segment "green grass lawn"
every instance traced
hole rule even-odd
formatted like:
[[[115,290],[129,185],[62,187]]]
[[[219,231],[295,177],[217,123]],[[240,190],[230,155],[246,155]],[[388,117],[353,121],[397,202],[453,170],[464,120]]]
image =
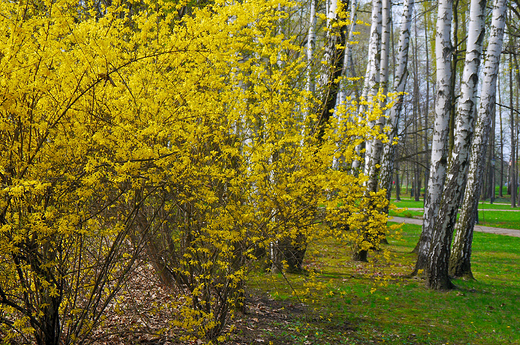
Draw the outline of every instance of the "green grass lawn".
[[[520,207],[515,208],[511,208],[511,205],[509,204],[509,200],[500,200],[505,202],[500,202],[496,201],[492,204],[488,201],[483,201],[479,202],[479,209],[487,209],[508,210],[518,210],[520,213]],[[413,200],[413,198],[401,198],[401,201],[397,201],[394,199],[390,202],[398,208],[423,208],[424,204],[423,200],[417,201]]]
[[[412,210],[406,209],[401,209],[399,210],[390,210],[389,213],[390,216],[402,217],[411,218],[422,217],[424,213],[423,211]]]
[[[479,211],[479,225],[495,227],[502,228],[516,229],[520,230],[520,210],[512,212],[496,211]]]
[[[273,344],[370,344],[374,343],[419,344],[520,344],[520,276],[517,271],[520,264],[520,238],[480,233],[474,233],[473,260],[473,271],[476,281],[454,281],[458,289],[447,292],[427,291],[421,279],[407,277],[413,268],[415,257],[411,252],[419,237],[420,226],[405,225],[400,238],[390,238],[390,245],[386,246],[390,254],[388,261],[373,256],[370,263],[358,263],[350,261],[350,251],[345,245],[333,240],[326,240],[310,245],[306,262],[307,267],[318,272],[314,279],[305,275],[288,275],[289,281],[296,290],[311,292],[301,297],[306,311],[282,322],[273,322],[269,340]],[[299,304],[282,275],[254,274],[248,286],[254,291],[260,290],[289,306]],[[266,334],[260,333],[259,338]]]
[[[493,227],[501,228],[514,229],[520,230],[520,210],[514,211],[506,211],[481,209],[479,212],[479,225]],[[409,210],[401,210],[390,210],[389,213],[390,216],[402,217],[411,218],[419,218],[423,216],[423,211]]]
[[[396,199],[392,199],[391,202],[392,204],[399,208],[421,208],[425,205],[422,199],[419,201],[415,201],[411,198],[401,198],[400,202],[395,200]]]

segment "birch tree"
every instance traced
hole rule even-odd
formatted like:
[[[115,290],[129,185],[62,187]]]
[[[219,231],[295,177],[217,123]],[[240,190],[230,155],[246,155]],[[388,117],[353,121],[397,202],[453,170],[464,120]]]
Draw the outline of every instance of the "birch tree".
[[[372,98],[376,95],[380,80],[380,76],[379,71],[380,67],[381,45],[382,23],[383,22],[382,11],[383,4],[382,0],[372,0],[371,25],[368,49],[368,60],[365,75],[362,93],[362,99],[367,100],[367,104],[371,102]],[[371,151],[371,141],[368,140],[364,143],[365,147],[365,155],[366,159],[369,159]],[[353,164],[354,171],[361,167],[361,160],[356,160]],[[365,174],[368,175],[368,168],[371,163],[366,161],[363,167]],[[365,108],[364,104],[360,104],[358,112],[361,117]],[[363,145],[359,145],[357,148],[357,152],[361,155]],[[374,123],[369,122],[369,127],[374,127]]]
[[[470,7],[470,18],[467,42],[467,48],[461,86],[461,95],[458,104],[454,145],[450,158],[444,188],[432,234],[432,243],[428,258],[427,281],[428,286],[435,289],[447,289],[452,287],[448,274],[448,262],[451,240],[462,193],[466,179],[466,174],[469,161],[470,145],[473,132],[479,69],[485,30],[484,25],[486,0],[472,0]]]
[[[391,24],[391,17],[390,13],[391,5],[389,0],[381,0],[381,35],[379,48],[375,56],[375,60],[379,58],[379,70],[375,73],[379,73],[378,80],[373,80],[374,84],[369,84],[368,96],[369,102],[379,90],[384,97],[387,91],[389,59],[389,47]],[[368,141],[367,146],[365,165],[365,174],[367,174],[369,179],[367,183],[367,192],[376,192],[378,187],[379,167],[381,162],[381,158],[383,150],[383,144],[381,138],[377,136]],[[375,120],[373,124],[369,122],[370,126],[376,128],[378,133],[383,132],[384,123],[386,119],[383,112],[379,118]],[[381,101],[384,105],[384,100]]]
[[[426,268],[427,256],[429,252],[431,236],[435,218],[443,187],[446,170],[447,160],[447,142],[449,127],[450,112],[452,103],[451,94],[452,56],[453,48],[451,42],[451,27],[453,11],[453,0],[440,0],[438,4],[438,12],[435,49],[436,54],[437,76],[435,110],[429,182],[427,196],[425,200],[423,227],[419,244],[418,257],[415,270],[417,272],[422,269]]]
[[[470,264],[471,246],[477,208],[482,186],[484,160],[488,142],[492,116],[494,110],[496,97],[496,86],[503,41],[505,22],[506,0],[494,0],[489,42],[487,49],[482,88],[475,132],[472,144],[467,181],[461,215],[456,227],[458,231],[455,237],[450,260],[450,273],[454,276],[460,276],[472,277]]]
[[[309,17],[310,15],[309,22],[309,27],[307,41],[306,53],[308,65],[307,70],[307,91],[314,93],[315,91],[315,84],[314,79],[312,73],[312,67],[311,69],[314,54],[316,37],[316,32],[315,34],[316,26],[316,0],[310,0]]]
[[[395,104],[391,109],[388,124],[390,127],[390,131],[388,135],[389,139],[384,148],[380,178],[379,183],[379,189],[387,189],[387,198],[390,199],[391,184],[395,161],[397,146],[394,141],[398,135],[398,129],[404,101],[404,94],[408,73],[407,69],[409,44],[410,40],[410,32],[414,2],[414,0],[407,0],[404,5],[398,47],[397,46],[398,56],[395,78],[394,76],[394,91],[398,94]]]
[[[370,37],[368,51],[368,62],[365,77],[362,95],[362,98],[367,100],[369,104],[377,93],[380,83],[381,50],[383,18],[383,0],[373,0],[372,5],[371,24]],[[372,165],[372,140],[367,140],[366,142],[364,171],[366,175],[369,175],[369,170]],[[370,127],[375,127],[375,121],[368,121]],[[359,108],[362,115],[363,106]]]
[[[383,0],[372,0],[371,24],[370,37],[368,49],[368,62],[365,77],[362,95],[362,100],[358,112],[360,117],[367,115],[365,120],[370,128],[376,127],[376,119],[369,119],[369,114],[373,111],[369,108],[376,96],[380,85],[381,47],[383,19]],[[359,241],[354,247],[353,254],[353,259],[357,261],[367,261],[368,250],[374,245],[375,239],[373,233],[372,236],[366,228],[358,229]],[[368,176],[375,175],[376,171],[377,158],[373,154],[372,149],[374,138],[368,138],[365,142],[365,155],[364,174]],[[377,186],[377,180],[373,177],[368,179],[366,196],[375,191]],[[358,167],[361,162],[358,161],[353,164],[354,169]],[[371,210],[366,210],[367,215]],[[362,243],[361,247],[358,243]],[[358,149],[360,152],[360,145]]]

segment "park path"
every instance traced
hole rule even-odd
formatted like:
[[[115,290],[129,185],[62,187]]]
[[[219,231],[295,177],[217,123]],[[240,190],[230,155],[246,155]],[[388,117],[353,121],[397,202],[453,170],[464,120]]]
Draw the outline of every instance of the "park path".
[[[483,226],[476,224],[473,231],[488,233],[503,235],[516,237],[520,237],[520,230],[510,229],[499,228]],[[422,219],[413,218],[395,217],[390,217],[390,221],[401,223],[413,224],[418,225],[422,225]],[[410,211],[415,209],[409,208]],[[421,208],[416,210],[422,210]]]

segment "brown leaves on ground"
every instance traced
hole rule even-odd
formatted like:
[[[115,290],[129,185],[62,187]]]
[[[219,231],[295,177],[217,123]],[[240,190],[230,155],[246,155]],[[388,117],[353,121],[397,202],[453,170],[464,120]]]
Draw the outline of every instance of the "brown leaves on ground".
[[[124,345],[128,344],[167,345],[185,345],[206,344],[202,339],[184,340],[187,331],[171,326],[171,321],[182,316],[175,308],[175,292],[162,285],[154,275],[150,267],[143,266],[135,271],[115,302],[110,304],[105,314],[105,321],[102,327],[98,328],[93,335],[95,345]],[[282,301],[276,301],[259,292],[248,292],[246,302],[246,313],[237,313],[227,326],[228,338],[223,344],[233,345],[281,343],[289,344],[293,341],[289,336],[291,322],[304,316],[305,306]]]

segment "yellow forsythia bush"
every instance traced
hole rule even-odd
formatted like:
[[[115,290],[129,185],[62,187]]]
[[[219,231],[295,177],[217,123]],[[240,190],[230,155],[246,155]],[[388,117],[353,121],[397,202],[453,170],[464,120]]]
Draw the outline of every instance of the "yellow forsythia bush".
[[[132,2],[115,1],[108,7],[68,0],[34,2],[1,2],[0,10],[0,96],[0,334],[6,343],[67,344],[85,342],[103,321],[103,314],[145,252],[149,264],[182,304],[183,318],[173,317],[172,326],[185,328],[188,336],[217,340],[233,311],[243,306],[243,289],[251,261],[278,250],[282,258],[274,264],[287,264],[286,247],[297,248],[303,256],[308,241],[327,234],[353,239],[361,228],[367,226],[363,211],[364,176],[350,174],[347,169],[331,169],[338,157],[347,166],[355,157],[355,147],[370,131],[368,127],[353,120],[355,109],[343,109],[341,116],[330,123],[323,138],[316,140],[317,120],[312,114],[315,102],[301,83],[306,65],[299,46],[273,28],[287,14],[279,9],[294,5],[284,1],[254,0],[235,3],[220,0],[181,16],[186,4],[157,1]],[[324,221],[344,225],[331,234],[319,224]],[[385,217],[371,221],[370,227],[383,229]],[[382,195],[374,195],[372,201],[383,200]]]

